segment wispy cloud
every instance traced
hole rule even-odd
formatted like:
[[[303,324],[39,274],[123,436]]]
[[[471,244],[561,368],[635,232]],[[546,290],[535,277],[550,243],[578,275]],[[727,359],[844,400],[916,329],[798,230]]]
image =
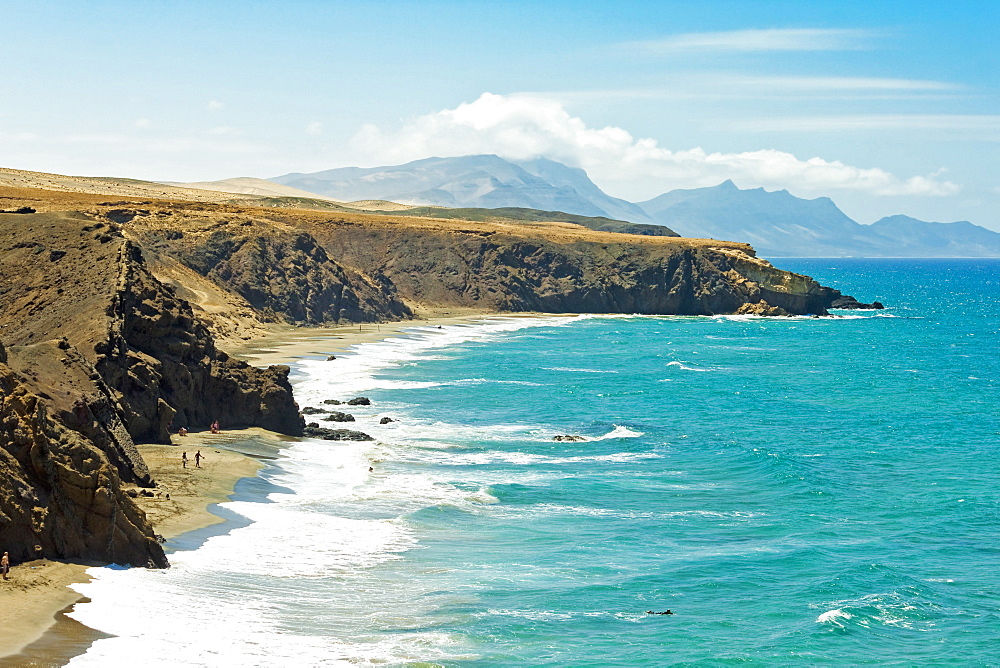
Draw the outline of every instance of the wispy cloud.
[[[786,97],[797,100],[808,99],[898,99],[950,97],[965,91],[965,86],[948,82],[914,79],[869,77],[750,75],[721,72],[700,72],[673,76],[656,86],[611,89],[526,92],[521,95],[579,103],[611,100],[728,99],[772,99]]]
[[[216,100],[210,100],[206,105],[206,109],[212,111],[219,110],[225,107],[225,105],[223,102]]]
[[[985,135],[1000,138],[1000,115],[910,114],[871,114],[869,115],[841,115],[755,119],[735,122],[732,127],[738,130],[761,132],[796,132],[882,130],[925,130],[954,131],[977,135],[979,139]]]
[[[821,194],[833,190],[850,190],[880,195],[950,195],[958,191],[960,187],[933,174],[903,178],[877,167],[859,167],[817,157],[801,159],[791,153],[770,149],[734,153],[708,152],[699,147],[677,150],[661,147],[654,138],[638,138],[619,127],[594,128],[568,113],[560,102],[535,97],[484,94],[476,101],[413,119],[398,130],[386,132],[375,126],[365,125],[354,138],[355,146],[372,159],[385,162],[413,160],[431,155],[454,156],[492,152],[515,160],[544,156],[582,167],[599,183],[624,185],[645,190],[649,197],[672,188],[714,185],[729,177],[745,185],[794,189]]]
[[[220,135],[228,135],[233,136],[243,134],[240,130],[230,126],[219,126],[209,129],[207,134]]]
[[[830,51],[837,50],[856,50],[872,48],[872,42],[882,34],[871,30],[853,29],[792,28],[788,29],[754,29],[729,31],[675,34],[660,39],[625,43],[621,46],[649,53],[702,52]]]
[[[320,122],[314,122],[307,123],[305,130],[305,134],[314,136],[321,135],[323,131],[323,124]]]
[[[0,132],[0,141],[23,142],[34,141],[39,137],[35,133],[29,132]]]
[[[952,83],[929,80],[867,77],[805,76],[739,76],[717,75],[712,78],[715,84],[760,89],[799,91],[809,91],[813,90],[826,91],[924,91],[937,92],[962,90],[962,86]]]

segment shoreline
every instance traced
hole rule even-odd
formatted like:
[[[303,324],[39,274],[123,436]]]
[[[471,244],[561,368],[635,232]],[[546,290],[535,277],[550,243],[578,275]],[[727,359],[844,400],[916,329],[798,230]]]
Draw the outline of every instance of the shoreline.
[[[135,498],[137,505],[146,513],[155,532],[165,538],[168,557],[173,543],[184,535],[225,523],[226,519],[210,511],[214,505],[230,500],[235,494],[238,481],[257,476],[267,459],[274,459],[285,443],[295,439],[257,428],[216,433],[194,432],[183,438],[173,436],[173,445],[141,444],[137,446],[158,485],[152,492],[160,496]],[[6,632],[0,638],[0,665],[64,665],[74,656],[84,653],[95,640],[106,637],[103,633],[84,625],[65,614],[88,599],[72,589],[72,585],[91,581],[87,569],[108,565],[100,562],[36,560],[11,567],[11,580],[0,584],[0,623]],[[205,456],[202,469],[195,467],[192,454],[200,449]],[[189,451],[188,469],[181,466],[181,452]]]
[[[178,547],[176,539],[231,521],[211,511],[213,506],[231,499],[240,480],[257,477],[268,459],[274,459],[286,443],[298,439],[257,428],[212,433],[192,431],[183,437],[172,435],[172,445],[136,444],[159,487],[160,496],[135,498],[138,505],[148,516],[155,532],[167,540],[165,548]],[[0,639],[0,665],[65,665],[72,657],[86,652],[93,641],[107,636],[67,616],[75,604],[88,600],[70,587],[91,580],[86,571],[103,563],[41,560],[15,565],[11,570],[11,581],[0,583],[0,625],[7,631]],[[331,327],[274,326],[268,334],[243,344],[226,346],[226,352],[255,366],[289,365],[301,360],[343,353],[356,344],[375,342],[406,334],[409,329],[473,324],[494,317],[535,317],[548,314],[522,313],[510,314],[457,308],[421,312],[417,318],[403,321]],[[195,467],[192,453],[200,448],[205,456],[203,469]],[[187,470],[181,466],[180,456],[187,450],[189,459]]]

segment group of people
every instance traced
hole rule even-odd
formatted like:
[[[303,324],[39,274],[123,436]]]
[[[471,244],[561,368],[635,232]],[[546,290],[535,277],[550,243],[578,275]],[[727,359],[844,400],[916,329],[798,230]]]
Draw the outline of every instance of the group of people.
[[[200,452],[200,450],[197,450],[194,456],[195,464],[197,468],[201,468],[200,463],[205,458]],[[182,463],[182,468],[187,468],[188,459],[187,452],[183,452],[181,457]]]
[[[221,429],[218,420],[211,422],[210,429],[211,434],[221,434]],[[181,426],[177,432],[179,436],[186,436],[188,433],[187,427]]]

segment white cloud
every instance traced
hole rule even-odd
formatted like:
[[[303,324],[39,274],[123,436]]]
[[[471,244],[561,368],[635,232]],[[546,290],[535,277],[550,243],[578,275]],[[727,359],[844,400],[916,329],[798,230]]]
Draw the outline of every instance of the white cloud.
[[[146,129],[152,127],[152,122],[147,118],[141,118],[134,121],[133,126],[142,129]]]
[[[0,141],[15,141],[17,142],[32,141],[38,138],[35,133],[27,132],[16,132],[12,133],[4,132],[0,132]]]
[[[207,130],[208,134],[219,135],[239,135],[243,133],[239,130],[230,126],[218,126]]]
[[[867,49],[870,41],[879,35],[873,31],[853,29],[807,29],[763,29],[677,34],[660,39],[627,43],[623,46],[649,53],[661,53],[703,51],[743,52],[760,51],[813,51]]]
[[[306,126],[305,133],[308,135],[318,135],[322,134],[323,130],[323,125],[319,122],[311,122]]]
[[[938,174],[900,178],[880,168],[861,168],[817,157],[804,160],[786,152],[768,149],[736,153],[707,152],[699,147],[675,151],[660,146],[654,138],[636,138],[620,127],[591,128],[580,118],[571,116],[559,102],[534,96],[484,94],[476,101],[413,119],[396,132],[386,132],[373,125],[363,126],[352,141],[356,150],[381,163],[404,162],[430,156],[456,156],[490,152],[515,160],[542,156],[584,168],[597,183],[627,198],[650,197],[674,188],[708,186],[732,178],[743,187],[785,188],[822,195],[832,190],[850,190],[880,195],[952,195],[960,189],[956,184],[940,179]]]
[[[206,105],[206,109],[213,111],[221,109],[225,106],[223,102],[215,100],[210,100]]]
[[[756,131],[797,131],[802,132],[860,130],[950,130],[971,133],[1000,133],[1000,115],[920,114],[871,114],[865,115],[825,116],[809,117],[794,117],[741,121],[734,125],[738,129]]]

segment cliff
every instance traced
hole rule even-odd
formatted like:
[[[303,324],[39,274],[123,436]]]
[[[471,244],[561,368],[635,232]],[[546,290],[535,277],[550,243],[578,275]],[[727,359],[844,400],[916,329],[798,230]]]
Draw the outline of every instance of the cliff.
[[[168,424],[204,427],[216,418],[229,426],[259,426],[289,434],[301,434],[303,423],[292,397],[287,367],[254,368],[217,350],[207,327],[196,319],[190,305],[152,275],[137,247],[122,236],[117,226],[74,213],[41,213],[24,215],[0,214],[0,231],[7,242],[0,257],[0,335],[6,344],[0,398],[3,403],[4,471],[12,486],[0,499],[0,542],[28,555],[61,558],[75,557],[163,566],[166,562],[142,514],[122,491],[122,484],[154,485],[134,445],[135,440],[169,442]]]

